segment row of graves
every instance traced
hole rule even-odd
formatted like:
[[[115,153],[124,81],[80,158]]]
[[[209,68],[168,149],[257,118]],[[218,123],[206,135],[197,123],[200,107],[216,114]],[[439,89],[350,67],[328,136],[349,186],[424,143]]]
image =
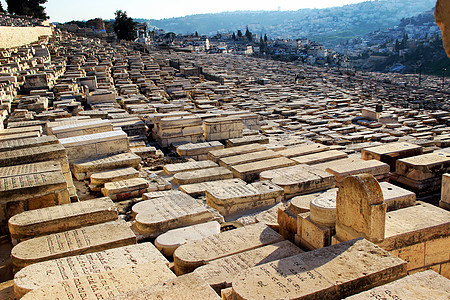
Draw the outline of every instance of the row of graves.
[[[0,129],[0,184],[0,299],[390,299],[447,299],[450,295],[450,165],[448,113],[441,111],[419,111],[395,107],[387,100],[380,109],[379,99],[366,99],[362,91],[345,89],[337,83],[344,79],[330,73],[327,81],[311,80],[296,84],[290,81],[290,76],[305,67],[270,61],[218,55],[190,57],[184,54],[157,52],[144,53],[134,50],[133,44],[109,44],[103,41],[59,33],[32,46],[2,51],[2,73],[1,111],[4,116],[4,129]],[[256,81],[257,68],[266,79]]]

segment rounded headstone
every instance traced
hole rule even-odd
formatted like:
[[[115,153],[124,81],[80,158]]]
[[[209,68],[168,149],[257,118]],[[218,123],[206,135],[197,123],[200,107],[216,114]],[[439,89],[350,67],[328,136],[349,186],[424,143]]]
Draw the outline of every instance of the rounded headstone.
[[[332,189],[311,200],[310,207],[310,214],[311,220],[316,224],[324,226],[331,227],[335,225],[336,221],[336,201],[337,189]]]

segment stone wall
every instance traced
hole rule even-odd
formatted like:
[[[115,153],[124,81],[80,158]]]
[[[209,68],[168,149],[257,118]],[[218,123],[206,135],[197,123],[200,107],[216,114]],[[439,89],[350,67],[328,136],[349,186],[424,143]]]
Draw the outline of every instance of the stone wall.
[[[22,46],[34,42],[38,41],[40,36],[47,36],[52,35],[52,28],[44,26],[28,27],[20,27],[4,26],[0,26],[0,48],[10,48]]]

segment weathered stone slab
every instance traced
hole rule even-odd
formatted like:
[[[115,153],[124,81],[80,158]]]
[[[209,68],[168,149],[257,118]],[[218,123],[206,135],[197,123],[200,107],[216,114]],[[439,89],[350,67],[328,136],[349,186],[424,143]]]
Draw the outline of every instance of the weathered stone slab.
[[[341,183],[345,178],[351,175],[365,174],[366,173],[371,174],[378,179],[384,178],[389,173],[390,169],[389,165],[379,161],[375,160],[371,160],[367,161],[357,161],[352,163],[344,164],[339,164],[335,166],[331,166],[326,169],[326,171],[334,175],[337,184]]]
[[[181,185],[188,184],[198,183],[207,181],[211,181],[229,179],[233,179],[233,173],[229,170],[223,167],[211,167],[213,168],[202,169],[194,171],[182,172],[176,173],[173,178],[174,183]]]
[[[111,300],[119,300],[124,299],[128,300],[157,299],[194,299],[215,300],[219,300],[220,298],[214,291],[202,278],[195,274],[187,274],[176,278],[151,285],[111,298]]]
[[[84,135],[88,135],[98,133],[112,131],[113,127],[111,121],[107,120],[97,120],[95,121],[85,122],[67,125],[60,126],[51,128],[51,134],[55,135],[59,139],[67,138],[72,137]]]
[[[359,239],[320,249],[260,265],[243,271],[232,280],[233,299],[252,299],[264,297],[268,299],[340,299],[378,285],[390,282],[406,275],[406,263],[366,240]]]
[[[63,257],[95,252],[112,248],[119,247],[136,243],[136,236],[126,223],[117,221],[99,224],[34,238],[21,242],[13,248],[11,254],[13,265],[16,269],[20,269],[34,263],[40,262]]]
[[[265,150],[265,146],[260,144],[249,144],[251,145],[247,145],[241,146],[228,148],[217,150],[210,151],[208,154],[209,159],[217,163],[218,163],[220,158],[221,158],[249,153],[261,151]]]
[[[165,257],[160,253],[152,243],[148,243],[136,244],[102,251],[93,253],[55,259],[30,265],[24,268],[15,274],[14,281],[14,288],[16,297],[19,298],[31,291],[49,284],[78,277],[96,273],[100,273],[118,269],[129,266],[149,263],[158,260],[168,265],[169,263]]]
[[[441,198],[439,205],[441,207],[450,211],[450,174],[444,174],[442,178]]]
[[[215,187],[206,191],[206,201],[208,205],[218,210],[223,215],[229,215],[234,213],[251,209],[275,204],[281,201],[283,193],[283,190],[269,181],[263,181],[245,185],[237,185],[228,187],[220,188]]]
[[[172,256],[174,251],[180,246],[191,240],[197,240],[216,234],[220,233],[220,224],[216,221],[208,222],[189,226],[171,230],[165,233],[158,236],[155,241],[155,245],[164,255],[168,256]]]
[[[222,158],[219,161],[220,166],[227,167],[248,163],[264,160],[279,157],[281,157],[281,155],[274,151],[270,150],[263,150],[265,151],[261,151],[255,152],[239,155]]]
[[[345,152],[337,150],[327,150],[329,151],[324,151],[317,153],[307,155],[303,155],[299,157],[295,157],[291,159],[301,164],[313,165],[316,164],[334,160],[345,158],[348,156]]]
[[[118,216],[117,210],[114,208],[113,203],[109,198],[98,198],[100,199],[89,200],[75,203],[71,203],[23,212],[10,218],[8,224],[10,233],[12,238],[19,241],[35,237],[82,227],[116,220]]]
[[[324,192],[310,201],[310,218],[312,222],[318,225],[329,227],[333,227],[336,222],[336,203],[337,189],[335,188]]]
[[[33,138],[40,137],[40,133],[35,131],[33,132],[28,132],[13,134],[5,135],[1,136],[0,134],[0,142],[2,142],[20,139]]]
[[[181,193],[169,195],[140,202],[136,204],[131,208],[136,221],[136,229],[145,236],[155,237],[169,230],[181,227],[212,221],[215,217],[209,209],[198,200],[193,198],[188,195]]]
[[[362,175],[350,176],[345,179],[338,191],[336,202],[336,239],[339,241],[345,241],[360,237],[363,237],[373,242],[379,242],[383,241],[385,234],[386,204],[384,203],[383,194],[378,182],[371,174],[363,174]]]
[[[182,156],[196,156],[208,154],[209,151],[219,150],[224,148],[223,144],[222,144],[218,141],[210,141],[212,142],[198,143],[193,144],[191,143],[187,144],[178,146],[176,150],[179,155]]]
[[[142,178],[129,178],[131,179],[126,179],[118,181],[111,182],[105,183],[104,188],[101,189],[103,195],[110,198],[114,201],[118,201],[126,199],[132,197],[140,197],[144,193],[148,191],[149,183],[146,179]]]
[[[450,280],[431,270],[426,271],[414,274],[395,281],[369,290],[347,298],[348,300],[381,299],[413,299],[417,300],[438,299],[446,299],[450,298]]]
[[[157,260],[149,263],[126,266],[122,268],[106,272],[89,274],[90,275],[65,280],[38,288],[26,294],[22,299],[79,299],[104,299],[124,293],[169,279],[175,278],[175,276],[163,262]]]
[[[387,211],[390,211],[415,205],[416,199],[416,195],[415,193],[399,187],[390,183],[386,182],[380,182],[379,184],[382,190],[384,201],[387,206]]]
[[[28,147],[21,149],[13,150],[9,150],[4,152],[0,152],[0,167],[40,162],[52,160],[57,161],[61,164],[62,169],[63,173],[67,172],[69,171],[66,152],[65,148],[60,144],[51,144],[49,145],[40,146],[34,147]]]
[[[82,180],[90,177],[94,173],[102,171],[121,168],[128,167],[138,168],[141,161],[141,159],[139,156],[132,153],[123,153],[121,154],[111,155],[109,156],[74,162],[73,167],[73,171],[74,175],[78,180]]]
[[[265,136],[261,135],[252,135],[248,136],[244,136],[239,138],[231,138],[227,140],[227,146],[229,147],[233,147],[250,144],[255,143],[264,144],[268,144],[269,142],[269,138]]]
[[[114,154],[129,151],[128,137],[126,133],[120,130],[112,131],[65,138],[59,140],[62,145],[67,149],[67,153],[70,163],[79,160],[93,158],[103,156],[109,154]]]
[[[233,230],[224,232],[196,241],[191,241],[181,246],[175,250],[174,255],[175,272],[179,275],[188,273],[201,266],[211,261],[228,256],[271,244],[278,242],[284,239],[272,229],[263,224],[255,224],[246,226]]]
[[[270,180],[277,185],[283,188],[285,195],[288,197],[299,194],[305,194],[325,190],[334,187],[335,183],[334,176],[327,172],[314,168],[314,167],[302,164],[284,168],[262,172],[260,175],[260,180]]]
[[[235,177],[240,178],[245,181],[250,182],[255,180],[259,178],[260,173],[266,171],[291,166],[297,164],[296,162],[290,159],[283,157],[279,157],[277,158],[273,158],[255,162],[232,166],[231,169]]]
[[[27,126],[29,127],[14,128],[0,129],[0,136],[3,136],[13,134],[29,132],[37,132],[41,134],[42,134],[42,126]]]
[[[389,143],[382,145],[374,147],[366,148],[361,150],[361,158],[365,160],[369,160],[374,159],[384,162],[390,165],[391,171],[395,171],[396,161],[399,159],[423,154],[423,150],[421,146],[414,144],[407,143],[403,142],[397,143]]]
[[[0,178],[9,177],[14,177],[19,175],[36,174],[48,172],[58,171],[62,171],[61,165],[55,161],[44,161],[46,162],[33,163],[21,165],[16,165],[5,167],[0,167]]]
[[[193,273],[200,275],[212,288],[218,292],[223,289],[231,286],[232,279],[242,271],[246,269],[273,261],[303,253],[303,251],[289,241],[282,241],[277,243],[246,251],[215,260],[214,260],[203,266],[197,268]]]
[[[192,171],[209,168],[218,167],[218,164],[215,163],[209,160],[205,160],[207,161],[190,161],[185,163],[169,164],[165,165],[163,168],[166,174],[171,175],[182,172],[187,172]]]
[[[406,177],[413,180],[424,180],[436,177],[439,177],[450,170],[450,153],[436,152],[437,153],[432,153],[420,155],[416,156],[397,160],[396,167],[396,172],[398,175]]]
[[[92,186],[101,186],[108,182],[112,182],[117,181],[139,177],[139,171],[131,167],[127,167],[129,168],[123,168],[110,170],[101,172],[95,173],[90,176],[90,181]]]
[[[289,158],[301,156],[320,152],[329,150],[329,147],[321,144],[311,144],[307,145],[302,145],[286,149],[286,150],[279,151],[279,155],[280,153],[281,155]]]
[[[229,179],[205,182],[192,184],[182,185],[179,187],[181,191],[192,196],[194,196],[198,195],[205,194],[206,191],[209,190],[217,188],[224,188],[233,186],[238,185],[244,185],[248,184],[246,182],[242,180],[237,178],[232,178],[234,179]]]

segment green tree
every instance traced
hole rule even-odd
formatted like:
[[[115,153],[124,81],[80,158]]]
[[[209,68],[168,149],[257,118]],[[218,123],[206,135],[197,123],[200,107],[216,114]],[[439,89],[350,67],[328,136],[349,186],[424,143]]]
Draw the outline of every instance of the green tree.
[[[5,13],[5,11],[2,5],[2,3],[0,3],[0,13]]]
[[[240,30],[237,31],[237,36],[238,38],[242,38],[243,36],[242,31]]]
[[[266,33],[264,36],[264,42],[267,43],[268,39]]]
[[[234,40],[236,40],[236,35],[233,31],[232,38]]]
[[[199,37],[199,35],[197,31],[196,31],[194,36],[197,37]]]
[[[45,7],[41,6],[47,2],[47,0],[6,0],[8,7],[8,11],[10,14],[30,16],[36,18],[47,20],[48,18],[45,11]]]
[[[127,16],[127,13],[121,10],[119,10],[115,12],[114,32],[116,33],[118,39],[121,40],[126,40],[130,41],[136,39],[137,35],[136,30],[136,24],[133,20],[133,19]]]
[[[245,35],[249,41],[252,41],[253,37],[252,38],[252,34],[249,30],[247,25]]]

